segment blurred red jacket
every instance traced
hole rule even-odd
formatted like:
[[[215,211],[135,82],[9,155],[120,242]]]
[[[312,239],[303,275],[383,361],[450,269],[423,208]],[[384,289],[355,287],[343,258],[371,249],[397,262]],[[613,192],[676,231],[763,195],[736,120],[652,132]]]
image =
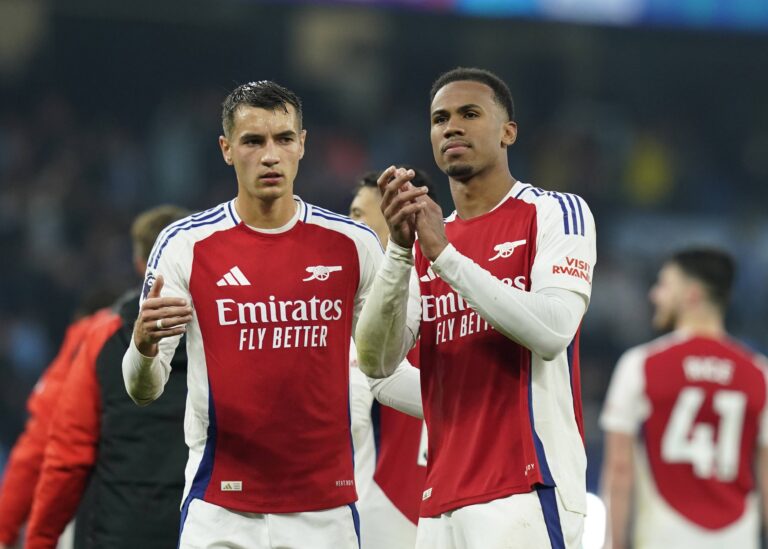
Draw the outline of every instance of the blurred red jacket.
[[[57,355],[40,378],[27,402],[29,418],[22,433],[10,453],[0,492],[0,543],[11,545],[15,543],[20,530],[30,513],[34,493],[42,463],[49,430],[60,391],[79,348],[91,326],[110,313],[107,308],[73,322],[68,328],[62,344]]]

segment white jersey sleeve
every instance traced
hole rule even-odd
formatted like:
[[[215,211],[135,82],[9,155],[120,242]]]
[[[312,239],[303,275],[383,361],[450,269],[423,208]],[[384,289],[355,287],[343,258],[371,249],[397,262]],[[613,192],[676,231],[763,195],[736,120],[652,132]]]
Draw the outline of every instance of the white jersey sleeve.
[[[399,364],[391,376],[379,379],[367,378],[368,383],[375,399],[384,405],[416,418],[424,419],[421,393],[420,372],[406,359]]]
[[[758,428],[758,445],[763,448],[768,447],[768,398],[766,398],[765,404],[760,416]],[[768,388],[768,360],[765,356],[759,355],[756,359],[756,363],[761,366],[766,377],[766,384]]]
[[[150,290],[161,275],[164,283],[161,293],[161,297],[181,297],[191,304],[191,297],[188,285],[188,277],[183,274],[191,269],[192,251],[181,238],[173,239],[170,236],[179,223],[171,225],[160,233],[151,253],[149,259],[140,301],[142,305]],[[158,345],[159,351],[157,357],[146,357],[140,354],[133,339],[123,359],[123,372],[124,382],[128,393],[137,404],[144,405],[158,398],[162,393],[171,371],[170,363],[181,337],[180,335],[161,340]]]
[[[645,387],[644,366],[646,353],[643,347],[636,347],[626,352],[619,360],[612,376],[604,406],[600,418],[600,426],[605,431],[617,432],[632,435],[638,432],[640,426],[650,413],[650,404],[645,395]]]
[[[537,210],[537,249],[531,273],[531,291],[536,292],[544,288],[555,287],[574,291],[585,297],[588,304],[591,293],[593,272],[596,260],[596,236],[594,219],[586,203],[579,196],[563,193],[549,192],[535,199]]]
[[[382,262],[383,256],[383,250],[378,238],[372,231],[368,232],[358,232],[355,233],[355,242],[360,263],[360,281],[357,292],[355,296],[352,332],[354,334],[357,321],[358,320],[364,303],[370,291],[377,272]]]
[[[355,339],[358,350],[358,358],[361,369],[367,374],[373,377],[385,377],[392,374],[415,343],[418,332],[421,313],[420,294],[413,264],[413,252],[390,241],[383,261],[376,275],[369,294],[360,315],[360,322],[355,331]]]

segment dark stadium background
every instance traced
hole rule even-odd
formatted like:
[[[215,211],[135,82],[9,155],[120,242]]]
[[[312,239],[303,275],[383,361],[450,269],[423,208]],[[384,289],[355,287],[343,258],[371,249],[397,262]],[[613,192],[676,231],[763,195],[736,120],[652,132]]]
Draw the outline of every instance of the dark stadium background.
[[[36,379],[55,352],[74,309],[85,296],[102,289],[119,291],[135,284],[127,231],[132,217],[144,207],[171,201],[198,210],[235,195],[234,173],[221,160],[217,145],[220,100],[239,82],[271,78],[296,90],[303,97],[308,141],[295,189],[308,201],[346,213],[357,174],[397,162],[423,167],[434,177],[447,215],[450,198],[445,179],[435,168],[428,140],[428,90],[437,73],[458,65],[487,67],[505,78],[515,94],[520,137],[511,152],[512,173],[520,180],[582,195],[594,210],[598,230],[598,258],[592,302],[583,329],[582,365],[591,491],[596,489],[602,443],[596,420],[612,367],[621,351],[652,337],[646,294],[662,257],[682,244],[699,243],[725,246],[737,256],[741,268],[729,325],[733,333],[768,352],[768,222],[766,200],[768,177],[768,9],[762,1],[651,2],[626,0],[627,11],[608,10],[622,2],[584,1],[585,11],[542,9],[575,4],[557,0],[518,2],[400,1],[373,8],[373,2],[324,3],[231,1],[100,2],[87,0],[0,0],[0,243],[2,250],[0,305],[0,468],[25,419],[24,402]]]

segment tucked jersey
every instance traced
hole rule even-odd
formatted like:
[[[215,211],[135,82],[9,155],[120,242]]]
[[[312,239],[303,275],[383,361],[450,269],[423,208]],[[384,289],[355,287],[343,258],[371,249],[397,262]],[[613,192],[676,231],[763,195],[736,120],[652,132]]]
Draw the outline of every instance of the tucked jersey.
[[[415,259],[417,290],[413,281],[411,292],[420,294],[420,358],[422,390],[428,435],[428,468],[420,516],[432,517],[460,507],[533,490],[536,485],[557,486],[566,509],[585,513],[586,461],[583,441],[577,333],[569,347],[549,362],[495,330],[477,311],[472,310],[458,292],[435,274],[417,244]],[[528,292],[553,287],[574,291],[589,299],[595,258],[595,231],[591,212],[578,196],[545,191],[518,181],[496,209],[466,221],[453,214],[446,221],[446,236],[458,252],[506,284]]]
[[[348,353],[353,324],[382,256],[380,244],[371,230],[342,216],[305,203],[295,196],[297,212],[293,220],[280,230],[258,231],[239,221],[232,201],[172,224],[160,235],[151,254],[144,295],[159,274],[165,278],[164,295],[180,296],[192,301],[193,319],[187,328],[188,380],[189,389],[185,422],[186,441],[190,449],[183,512],[195,497],[232,510],[262,513],[286,513],[332,508],[356,500],[349,423],[349,386]],[[167,357],[179,339],[161,341],[161,354]]]
[[[626,352],[620,360],[612,379],[600,423],[604,430],[641,436],[637,459],[637,518],[635,539],[638,547],[663,547],[683,545],[694,547],[756,547],[759,539],[759,517],[755,499],[754,458],[758,447],[768,445],[768,420],[766,404],[766,372],[763,360],[732,339],[691,336],[683,332],[677,332]]]

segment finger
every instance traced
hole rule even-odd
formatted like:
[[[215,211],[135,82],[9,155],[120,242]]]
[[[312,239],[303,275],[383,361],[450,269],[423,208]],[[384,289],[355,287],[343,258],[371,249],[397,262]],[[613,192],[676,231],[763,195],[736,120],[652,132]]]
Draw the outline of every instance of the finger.
[[[178,335],[186,333],[186,326],[179,326],[171,328],[153,332],[151,336],[155,343],[159,342],[161,339]]]
[[[149,310],[157,310],[170,307],[187,307],[191,312],[191,307],[188,306],[187,302],[184,298],[172,297],[159,297],[161,298],[146,299],[142,305],[142,311]]]
[[[188,324],[192,319],[191,315],[185,315],[181,316],[166,317],[149,322],[147,326],[151,326],[154,332],[155,332],[177,327]],[[158,326],[158,321],[160,321],[160,327]]]
[[[403,170],[392,167],[384,172],[379,180],[379,186],[382,196],[382,209],[387,206],[398,193],[401,185],[406,181],[401,177]]]
[[[377,180],[377,184],[383,195],[385,187],[392,178],[396,170],[395,166],[390,166],[382,172]]]
[[[411,189],[413,190],[400,192],[393,196],[387,205],[382,204],[382,211],[386,219],[387,219],[407,204],[415,202],[418,197],[425,195],[427,191],[425,187],[421,187]]]
[[[423,204],[419,203],[409,203],[395,213],[393,215],[390,221],[393,225],[398,225],[403,222],[408,220],[412,216],[423,209]]]
[[[153,298],[160,297],[162,288],[164,285],[164,279],[162,275],[158,275],[148,293],[147,298]]]
[[[156,309],[148,309],[142,312],[142,320],[147,321],[154,321],[160,318],[165,318],[175,316],[186,316],[191,315],[192,311],[191,307],[181,306],[166,306]]]

